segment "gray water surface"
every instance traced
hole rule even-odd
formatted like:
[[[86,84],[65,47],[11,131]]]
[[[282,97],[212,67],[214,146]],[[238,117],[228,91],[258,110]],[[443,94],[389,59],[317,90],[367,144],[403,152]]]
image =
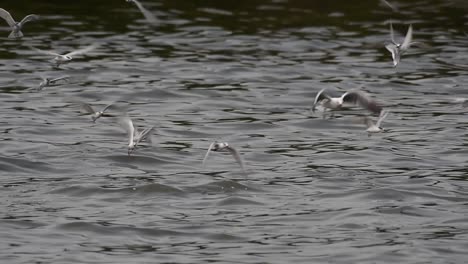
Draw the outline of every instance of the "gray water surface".
[[[396,13],[378,1],[268,1],[145,1],[141,2],[159,19],[157,24],[149,26],[135,5],[122,1],[6,1],[0,4],[18,20],[30,13],[41,14],[42,20],[25,24],[23,40],[9,40],[7,24],[0,20],[0,188],[0,262],[5,263],[460,263],[466,262],[468,243],[468,139],[466,109],[458,100],[468,97],[468,7],[465,1],[391,1],[401,12]],[[337,112],[330,120],[309,111],[316,93],[325,87],[336,93],[359,87],[379,100],[391,113],[383,124],[387,132],[368,136],[360,119],[370,113],[358,108]],[[127,155],[127,137],[115,119],[125,108],[137,127],[156,126],[152,144],[142,144],[131,157]],[[403,57],[397,68],[393,68],[390,54],[383,46],[389,38],[390,21],[401,38],[411,22],[414,29],[414,40],[425,44],[413,47]],[[64,53],[93,44],[99,45],[96,49],[57,69],[51,66],[50,58],[32,51],[29,46]],[[201,164],[207,148],[213,140],[227,141],[239,150],[246,164],[247,177],[228,153],[212,153],[204,169]],[[116,101],[116,108],[93,124],[88,116],[81,115],[75,100],[85,101],[99,108]],[[41,75],[52,76],[70,75],[70,82],[36,91]]]

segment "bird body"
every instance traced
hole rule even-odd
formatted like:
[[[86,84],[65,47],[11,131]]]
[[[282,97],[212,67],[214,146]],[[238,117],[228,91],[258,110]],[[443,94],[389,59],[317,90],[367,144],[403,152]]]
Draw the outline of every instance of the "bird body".
[[[391,43],[390,43],[385,46],[387,50],[391,53],[394,67],[395,67],[399,64],[401,57],[401,55],[405,53],[413,43],[412,40],[412,31],[413,33],[412,25],[409,26],[407,33],[404,39],[403,43],[397,43],[394,38],[393,26],[390,22],[390,29]]]

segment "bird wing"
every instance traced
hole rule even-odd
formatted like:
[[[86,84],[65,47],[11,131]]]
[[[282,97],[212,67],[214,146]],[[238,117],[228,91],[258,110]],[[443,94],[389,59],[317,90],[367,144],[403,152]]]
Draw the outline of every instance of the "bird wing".
[[[372,127],[374,124],[372,120],[368,117],[366,115],[363,120],[367,127],[368,128]]]
[[[66,54],[65,55],[65,56],[69,56],[71,57],[75,55],[78,55],[86,53],[96,48],[96,45],[91,45],[85,48],[73,51]]]
[[[385,110],[381,112],[378,120],[376,124],[377,127],[381,127],[381,125],[382,121],[386,118],[389,112],[390,111],[385,111]]]
[[[388,2],[389,1],[384,0],[380,0],[380,2],[384,3],[386,5],[391,8],[393,12],[398,12],[398,8],[397,8],[393,5]]]
[[[391,40],[394,45],[398,45],[397,44],[394,38],[394,32],[393,27],[391,22],[390,24],[390,34]]]
[[[209,147],[204,157],[203,162],[202,161],[203,167],[204,167],[206,163],[206,161],[213,147],[216,143],[217,142],[212,142]]]
[[[9,12],[4,9],[0,8],[0,17],[4,19],[8,23],[10,27],[12,27],[16,24],[15,20],[14,20]]]
[[[127,133],[129,138],[129,145],[133,143],[133,138],[135,134],[135,131],[132,120],[128,116],[124,116],[124,117],[119,118],[119,123],[122,127]]]
[[[131,0],[130,2],[136,3],[135,4],[143,15],[147,21],[147,22],[155,24],[157,21],[156,17],[150,12],[150,11],[143,7],[143,5],[137,0]]]
[[[317,94],[315,98],[314,103],[311,110],[313,111],[311,112],[315,112],[316,105],[321,101],[324,99],[330,99],[330,97],[326,94],[324,93],[326,89],[321,89],[323,90],[320,90]]]
[[[39,53],[47,55],[56,56],[62,56],[59,54],[51,51],[47,51],[39,49],[34,47],[29,47],[33,50]]]
[[[151,133],[153,131],[154,127],[144,129],[141,133],[140,132],[137,138],[136,143],[137,144],[141,141],[145,140],[149,142],[151,142],[150,132]]]
[[[112,103],[111,103],[107,105],[100,111],[103,113],[111,106],[114,104]]]
[[[38,20],[39,18],[39,16],[34,14],[30,14],[25,17],[19,22],[20,26],[22,26],[26,23],[32,21]]]
[[[343,102],[355,104],[357,104],[366,109],[374,113],[379,113],[382,111],[382,107],[373,99],[363,92],[361,91],[349,91],[351,92],[347,92],[342,96]]]
[[[245,169],[243,161],[239,153],[235,148],[231,146],[226,146],[227,150],[229,151],[236,161],[239,164],[245,174]]]
[[[410,25],[408,29],[407,33],[403,42],[401,46],[401,50],[404,51],[406,51],[409,47],[411,44],[412,40],[412,36],[413,32],[412,25]]]
[[[53,83],[54,83],[61,80],[68,80],[69,76],[63,76],[53,79],[52,79],[48,82]]]
[[[92,107],[92,106],[86,103],[80,103],[82,110],[84,110],[86,113],[90,114],[94,114],[95,112],[95,111]]]

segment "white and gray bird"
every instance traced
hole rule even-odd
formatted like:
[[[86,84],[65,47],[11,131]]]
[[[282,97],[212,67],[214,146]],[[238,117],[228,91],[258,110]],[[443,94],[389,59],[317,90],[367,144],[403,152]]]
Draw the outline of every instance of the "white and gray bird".
[[[114,104],[112,103],[111,103],[105,106],[102,110],[98,111],[95,111],[91,105],[83,102],[80,102],[80,104],[85,113],[91,115],[91,118],[93,122],[96,122],[96,120],[103,116],[106,110]]]
[[[313,113],[319,104],[324,110],[324,116],[326,110],[342,110],[344,103],[349,104],[358,105],[374,113],[381,113],[382,108],[377,102],[365,93],[361,91],[356,90],[352,90],[348,92],[345,92],[342,96],[338,97],[331,97],[326,93],[326,89],[321,89],[318,93],[315,98],[312,108]]]
[[[231,146],[226,142],[218,142],[216,141],[211,143],[203,160],[203,168],[205,165],[208,157],[211,151],[221,151],[225,150],[227,151],[233,156],[235,160],[240,166],[244,174],[246,173],[243,161],[239,153],[235,148]]]
[[[47,87],[52,85],[59,81],[64,80],[68,80],[69,78],[69,76],[63,76],[55,78],[50,78],[42,76],[41,77],[42,81],[40,83],[37,89],[37,91],[41,91],[44,87]]]
[[[25,23],[32,21],[38,20],[39,16],[32,14],[28,15],[21,20],[20,22],[16,22],[13,18],[9,12],[4,9],[0,8],[0,17],[2,18],[7,22],[11,29],[11,33],[9,34],[8,38],[19,38],[23,37],[23,34],[21,30]]]
[[[148,10],[145,8],[143,6],[138,0],[125,0],[130,3],[134,3],[143,15],[148,23],[153,24],[155,24],[157,21],[156,17]]]
[[[153,131],[154,127],[152,127],[146,128],[141,131],[137,131],[139,130],[134,127],[132,120],[127,116],[123,116],[119,120],[120,125],[124,128],[127,133],[129,139],[128,148],[128,155],[130,156],[133,151],[135,150],[137,146],[141,141],[145,141],[151,143],[151,134],[149,134]]]
[[[30,48],[32,49],[39,53],[47,55],[54,56],[52,60],[56,67],[58,67],[62,64],[70,62],[73,58],[74,56],[83,54],[88,52],[96,48],[96,45],[90,45],[90,46],[64,54],[59,54],[55,52],[42,50],[32,47]]]
[[[381,125],[382,121],[386,118],[389,112],[390,111],[384,110],[380,113],[378,121],[375,124],[369,117],[365,117],[364,119],[364,123],[365,123],[367,127],[366,131],[369,133],[378,133],[383,131],[384,129]]]
[[[386,44],[386,49],[391,53],[394,67],[395,67],[399,64],[401,57],[409,48],[413,43],[412,40],[413,31],[412,26],[410,24],[406,35],[403,41],[403,43],[398,43],[395,41],[393,27],[391,22],[390,25],[390,31],[391,43]]]

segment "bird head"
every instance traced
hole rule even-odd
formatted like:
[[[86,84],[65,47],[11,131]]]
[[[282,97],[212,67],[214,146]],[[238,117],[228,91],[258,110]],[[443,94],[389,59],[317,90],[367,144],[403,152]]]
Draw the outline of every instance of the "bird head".
[[[229,146],[227,142],[216,142],[213,146],[212,150],[214,151],[218,151],[223,149]]]
[[[129,147],[128,145],[128,155],[129,157],[134,150],[135,150],[135,146],[134,145],[130,145]]]

